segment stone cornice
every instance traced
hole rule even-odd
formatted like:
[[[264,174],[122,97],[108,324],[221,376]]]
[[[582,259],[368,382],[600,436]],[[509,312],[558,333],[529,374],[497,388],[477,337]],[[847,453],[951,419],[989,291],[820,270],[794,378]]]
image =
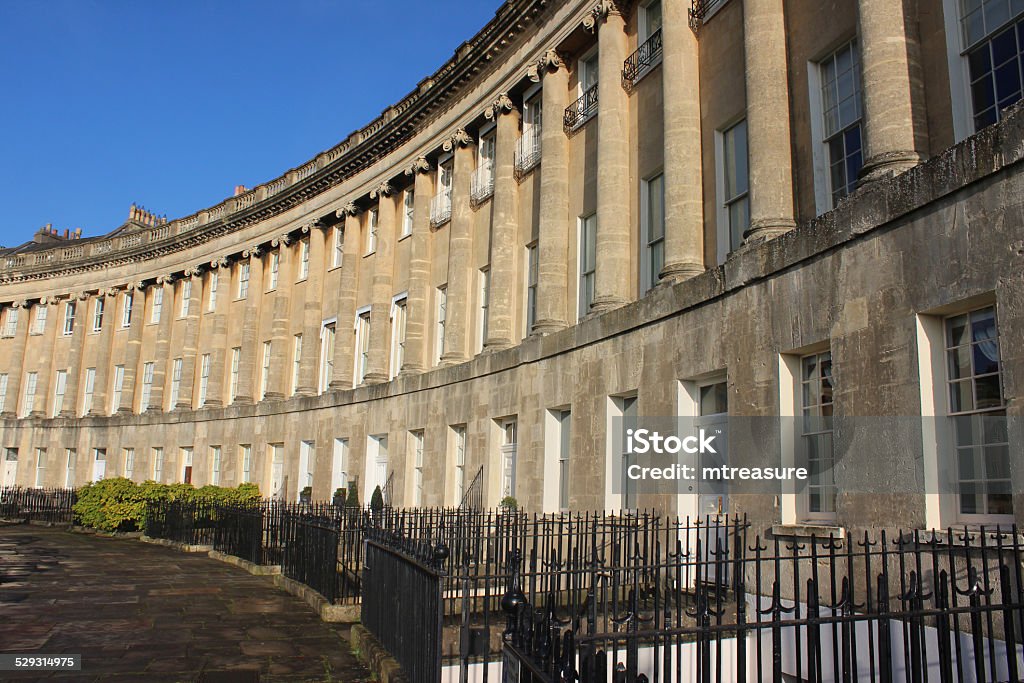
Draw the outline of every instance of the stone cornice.
[[[481,75],[500,63],[498,56],[509,51],[541,14],[554,5],[554,0],[508,0],[485,27],[456,51],[455,55],[434,74],[420,82],[416,89],[364,128],[351,134],[341,143],[276,179],[249,192],[187,217],[132,234],[66,242],[52,249],[18,253],[12,250],[0,254],[0,284],[62,277],[93,271],[98,271],[184,251],[284,213],[350,178],[405,144],[431,120],[449,109],[454,101],[468,91]]]

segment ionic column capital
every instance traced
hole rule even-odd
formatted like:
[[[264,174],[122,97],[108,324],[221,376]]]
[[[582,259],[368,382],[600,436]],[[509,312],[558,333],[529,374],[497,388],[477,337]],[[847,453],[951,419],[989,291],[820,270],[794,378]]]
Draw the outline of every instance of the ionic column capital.
[[[549,49],[538,59],[527,67],[527,77],[534,83],[540,82],[542,77],[546,74],[556,72],[562,69],[566,69],[569,62],[568,56],[556,49]]]
[[[160,285],[166,285],[173,284],[176,278],[174,274],[170,273],[162,275],[156,277],[156,283]]]
[[[292,243],[293,239],[289,233],[284,233],[271,241],[271,246],[275,248],[285,247]]]
[[[115,298],[122,290],[124,286],[111,286],[99,291],[99,295],[108,298]]]
[[[371,200],[379,201],[383,197],[389,197],[394,193],[394,189],[387,180],[369,192],[369,196]]]
[[[589,32],[595,32],[603,20],[610,16],[628,17],[632,4],[632,0],[599,0],[582,20],[582,27]]]
[[[199,276],[203,273],[204,266],[202,264],[198,264],[187,268],[183,272],[183,277],[187,278],[191,278]]]
[[[425,156],[419,156],[409,167],[405,169],[404,174],[410,177],[414,177],[418,174],[424,174],[429,172],[432,168]]]
[[[464,128],[459,128],[453,133],[451,137],[442,144],[442,149],[446,152],[452,152],[457,148],[465,148],[471,146],[474,142],[472,137]]]
[[[28,308],[28,300],[19,300],[13,302],[10,304],[12,308]]]
[[[506,91],[500,94],[493,103],[484,110],[484,117],[488,120],[495,120],[502,114],[507,114],[517,110],[514,103]]]
[[[258,259],[262,254],[262,248],[258,245],[254,245],[242,251],[242,258],[247,259]]]
[[[360,212],[360,208],[353,202],[348,202],[345,206],[340,209],[336,210],[335,214],[337,218],[345,218],[351,216],[357,216]]]

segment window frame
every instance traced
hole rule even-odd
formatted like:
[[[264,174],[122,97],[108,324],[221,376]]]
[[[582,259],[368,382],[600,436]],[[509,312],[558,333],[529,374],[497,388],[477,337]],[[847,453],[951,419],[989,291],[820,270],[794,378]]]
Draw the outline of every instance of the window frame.
[[[664,172],[660,170],[641,180],[640,201],[641,199],[640,214],[641,225],[640,236],[641,255],[640,260],[640,292],[642,296],[653,289],[659,284],[661,271],[664,267],[665,255],[666,228],[665,223],[665,185]],[[660,182],[661,188],[660,212],[661,216],[661,236],[652,240],[651,235],[654,225],[651,204],[651,185],[656,181]],[[655,273],[653,266],[653,251],[658,245],[661,249],[660,266]]]
[[[716,214],[717,254],[719,264],[724,263],[729,254],[741,247],[745,239],[743,235],[750,227],[749,131],[745,112],[742,116],[728,123],[715,131],[716,181]],[[729,133],[737,129],[742,124],[746,132],[744,137],[746,154],[746,189],[735,194],[731,197],[726,197],[728,168],[727,145]],[[733,205],[744,201],[746,202],[747,225],[745,229],[738,237],[738,244],[734,245],[732,241],[734,231],[731,222],[731,209]]]

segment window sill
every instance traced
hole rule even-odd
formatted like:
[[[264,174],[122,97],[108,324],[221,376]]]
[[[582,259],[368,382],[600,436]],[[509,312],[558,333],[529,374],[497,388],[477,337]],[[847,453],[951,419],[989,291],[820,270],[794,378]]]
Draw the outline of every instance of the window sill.
[[[296,280],[296,284],[303,283],[301,282],[305,282],[308,280],[308,276],[307,278],[303,278]]]
[[[830,537],[841,540],[846,538],[846,530],[842,527],[827,524],[825,523],[817,524],[809,523],[785,524],[776,524],[771,527],[772,536],[782,537],[801,538],[810,538],[813,536],[824,540]]]
[[[362,258],[367,258],[376,254],[376,250],[373,250],[363,254]]]
[[[399,237],[397,241],[400,242],[405,240],[412,236],[412,232],[408,232],[410,233],[403,234]]]

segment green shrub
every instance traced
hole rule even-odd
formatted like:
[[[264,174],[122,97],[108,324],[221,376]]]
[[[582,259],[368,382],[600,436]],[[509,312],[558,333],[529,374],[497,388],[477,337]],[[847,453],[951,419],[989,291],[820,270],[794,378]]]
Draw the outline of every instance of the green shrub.
[[[375,487],[375,488],[371,496],[370,505],[370,510],[377,511],[383,510],[384,506],[384,500],[382,491],[379,485]]]
[[[499,504],[500,507],[510,511],[515,511],[518,507],[518,503],[516,498],[511,496],[507,496],[501,500]]]
[[[359,507],[360,505],[358,497],[357,488],[355,485],[350,485],[347,494],[346,507]]]
[[[245,504],[260,500],[259,488],[254,484],[242,484],[236,488],[205,486],[197,489],[190,484],[161,484],[150,480],[138,485],[125,478],[111,478],[88,484],[77,491],[77,501],[73,509],[79,524],[104,531],[136,531],[144,529],[147,503],[161,501],[182,501],[187,502],[201,500],[226,505]]]

